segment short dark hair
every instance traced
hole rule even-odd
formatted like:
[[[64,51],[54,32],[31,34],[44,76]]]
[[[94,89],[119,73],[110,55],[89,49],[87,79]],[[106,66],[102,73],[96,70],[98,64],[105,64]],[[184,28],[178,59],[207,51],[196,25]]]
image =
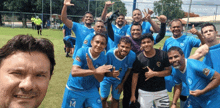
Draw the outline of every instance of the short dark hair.
[[[131,32],[132,27],[135,26],[140,26],[141,28],[141,30],[142,32],[142,28],[141,24],[140,24],[137,22],[133,22],[130,29]]]
[[[184,54],[181,48],[180,48],[176,46],[172,46],[167,52],[168,53],[174,50],[179,52],[180,55],[183,55]]]
[[[106,40],[106,46],[108,41],[108,40],[107,36],[103,33],[95,33],[95,34],[92,39],[93,41],[95,37],[99,35],[102,37],[104,37]]]
[[[18,51],[26,52],[30,52],[37,51],[46,54],[47,56],[50,61],[50,77],[53,73],[54,67],[56,63],[55,64],[54,53],[54,48],[52,42],[51,42],[47,39],[43,38],[39,39],[33,38],[32,36],[28,35],[17,35],[11,39],[1,48],[0,49],[0,64],[1,66],[2,61],[10,55],[11,55],[17,52]]]
[[[154,41],[154,39],[151,33],[146,33],[140,36],[142,37],[140,39],[142,40],[146,38],[148,38],[152,40],[150,41]]]
[[[132,15],[133,17],[133,13],[136,9],[137,10],[141,12],[141,10],[137,8],[132,11]]]
[[[93,15],[92,12],[88,11],[86,11],[84,15],[89,14]]]
[[[202,35],[203,33],[202,29],[207,26],[213,26],[213,27],[216,32],[216,28],[214,24],[210,23],[206,23],[202,25],[201,30]]]
[[[121,37],[119,41],[119,43],[120,45],[122,41],[123,42],[127,44],[129,44],[129,42],[132,47],[132,41],[128,38],[130,37]]]
[[[121,16],[125,17],[125,15],[123,14],[119,14],[118,17]]]
[[[179,19],[175,19],[171,21],[170,24],[170,28],[173,22],[175,22],[179,21],[181,24],[181,26],[183,26],[182,21]]]

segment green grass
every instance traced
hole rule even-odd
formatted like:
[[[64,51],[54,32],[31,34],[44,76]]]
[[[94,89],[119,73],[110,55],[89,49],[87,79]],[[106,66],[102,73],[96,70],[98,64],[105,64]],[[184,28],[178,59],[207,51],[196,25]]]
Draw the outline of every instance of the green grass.
[[[65,57],[63,39],[63,35],[61,30],[59,30],[43,29],[42,34],[42,36],[37,34],[37,30],[28,29],[22,28],[12,28],[0,27],[0,39],[1,39],[0,43],[0,47],[1,47],[10,39],[16,35],[21,34],[29,34],[37,38],[46,38],[52,41],[54,45],[55,51],[55,55],[56,65],[54,71],[54,75],[53,75],[48,88],[48,91],[44,100],[40,106],[39,108],[59,108],[61,107],[63,95],[65,87],[71,68],[72,64],[72,60],[71,58],[67,58]],[[155,44],[155,48],[159,48],[160,47],[162,48],[165,41],[168,37],[165,37],[161,42],[156,45]],[[168,93],[170,98],[171,101],[172,99],[172,93]],[[192,53],[194,53],[195,49],[194,47],[192,50]],[[121,94],[121,98],[122,100],[122,96]]]

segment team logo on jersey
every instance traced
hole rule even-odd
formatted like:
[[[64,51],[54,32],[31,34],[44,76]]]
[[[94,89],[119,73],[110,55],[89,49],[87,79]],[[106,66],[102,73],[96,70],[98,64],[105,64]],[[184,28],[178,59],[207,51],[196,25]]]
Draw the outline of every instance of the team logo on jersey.
[[[85,39],[84,44],[87,44],[89,42],[86,40]]]
[[[192,79],[191,78],[187,78],[189,86],[190,85],[192,84]]]
[[[99,105],[101,102],[101,101],[98,97],[97,102]]]
[[[79,56],[76,56],[76,60],[80,62],[81,62],[81,60]]]
[[[161,66],[161,62],[157,62],[156,64],[159,68]]]
[[[76,102],[76,100],[74,98],[70,100],[69,108],[70,107],[74,107],[75,108]]]
[[[180,43],[180,46],[183,47],[184,47],[184,43]]]
[[[210,70],[206,68],[204,69],[203,70],[203,74],[207,76],[209,75]]]

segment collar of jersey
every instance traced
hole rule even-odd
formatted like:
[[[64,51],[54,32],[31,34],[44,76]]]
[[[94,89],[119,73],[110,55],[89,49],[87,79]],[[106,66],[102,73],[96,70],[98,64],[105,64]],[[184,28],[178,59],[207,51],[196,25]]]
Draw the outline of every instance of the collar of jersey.
[[[98,59],[100,55],[98,57],[94,58],[93,57],[90,51],[91,47],[89,47],[88,50],[90,56],[92,60],[94,60]]]
[[[187,63],[187,59],[185,57],[185,67],[183,71],[179,71],[183,74],[186,72]]]
[[[116,59],[120,60],[118,61],[122,61],[128,56],[126,56],[122,59],[118,58],[115,54],[115,52],[117,48],[115,49],[114,49],[113,53]]]
[[[121,28],[119,27],[118,26],[118,25],[114,25],[119,29],[122,29],[123,25]]]
[[[175,38],[172,36],[173,39],[179,39],[187,35],[183,35],[178,38]]]

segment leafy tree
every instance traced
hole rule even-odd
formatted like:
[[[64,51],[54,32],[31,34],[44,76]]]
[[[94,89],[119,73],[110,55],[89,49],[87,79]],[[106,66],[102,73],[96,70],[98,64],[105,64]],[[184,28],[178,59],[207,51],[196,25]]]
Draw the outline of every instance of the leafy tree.
[[[0,11],[4,11],[5,10],[7,10],[4,5],[6,3],[4,2],[8,0],[1,0],[2,2],[0,4]],[[2,20],[2,16],[1,12],[0,13],[0,26],[2,26],[3,25]]]
[[[37,5],[35,1],[36,0],[9,0],[5,1],[5,4],[4,4],[7,9],[11,11],[22,12],[32,12],[32,13],[36,11],[36,5]],[[31,17],[29,14],[29,16],[26,14],[20,13],[20,17],[17,18],[20,20],[22,20],[23,24],[23,27],[27,27],[26,22],[27,17],[31,18],[29,17]]]
[[[9,11],[23,12],[36,13],[42,13],[42,0],[2,0],[5,1],[4,6],[5,8],[6,6]],[[79,16],[83,16],[86,11],[88,11],[88,0],[73,0],[70,2],[76,5],[74,6],[68,7],[67,14],[70,15],[74,15],[79,17],[75,17],[71,19],[74,21],[78,21],[77,22],[81,19],[80,18]],[[104,7],[105,1],[97,1],[97,7],[96,5],[96,1],[90,1],[90,11],[95,17],[95,10],[97,11],[97,15],[98,17],[101,16],[102,11]],[[65,0],[52,0],[52,14],[61,14],[61,12],[63,5],[63,1]],[[44,17],[43,22],[44,24],[46,20],[49,19],[50,9],[50,0],[43,0],[43,9]],[[114,10],[115,10],[119,9],[121,13],[125,14],[126,16],[126,11],[125,4],[120,1],[122,0],[114,0],[117,1],[114,5]],[[31,15],[23,14],[21,13],[19,18],[17,18],[23,22],[23,27],[27,27],[26,24],[26,20],[31,18],[31,16],[35,16],[36,15]],[[0,3],[0,8],[2,7]],[[111,10],[110,8],[109,11]],[[45,15],[46,14],[48,15]]]
[[[171,20],[179,18],[183,18],[184,16],[184,11],[183,11],[181,6],[182,6],[183,3],[182,0],[158,0],[160,1],[155,1],[154,4],[154,10],[155,14],[161,15],[162,14],[167,16],[168,20]]]

